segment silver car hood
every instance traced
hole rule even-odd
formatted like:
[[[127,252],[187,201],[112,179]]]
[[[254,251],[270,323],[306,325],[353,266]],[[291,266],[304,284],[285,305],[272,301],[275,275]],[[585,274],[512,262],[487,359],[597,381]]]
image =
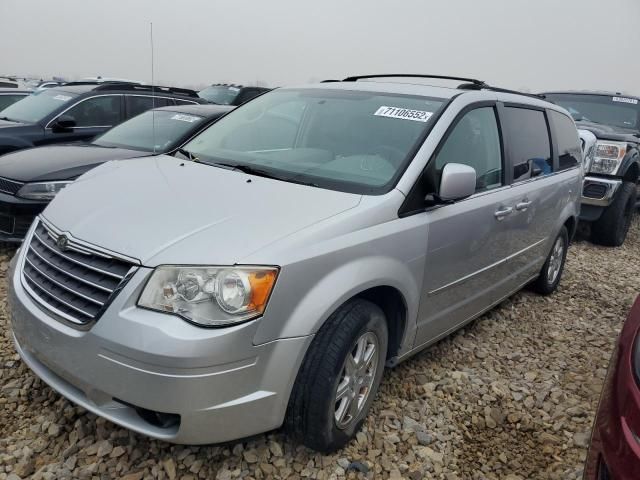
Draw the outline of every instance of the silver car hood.
[[[84,175],[60,192],[43,213],[44,217],[58,228],[83,241],[138,259],[143,265],[154,266],[161,264],[240,264],[243,258],[282,238],[358,205],[362,196],[278,181],[165,156],[108,162]]]

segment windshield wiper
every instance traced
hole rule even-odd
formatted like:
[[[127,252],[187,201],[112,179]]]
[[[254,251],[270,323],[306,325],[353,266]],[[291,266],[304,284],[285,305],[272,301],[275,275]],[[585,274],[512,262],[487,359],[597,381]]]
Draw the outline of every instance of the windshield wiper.
[[[231,170],[235,170],[240,171],[247,174],[269,178],[279,180],[286,180],[286,179],[261,169],[257,169],[251,166],[243,164],[233,164],[221,162],[202,162],[215,166],[226,168]]]
[[[16,120],[11,119],[5,116],[6,117],[0,117],[0,120],[7,121],[15,123],[17,123]]]
[[[176,151],[178,152],[189,159],[190,160],[197,161],[195,162],[199,161],[198,157],[194,156],[192,153],[187,150],[186,150],[183,148],[177,148]]]

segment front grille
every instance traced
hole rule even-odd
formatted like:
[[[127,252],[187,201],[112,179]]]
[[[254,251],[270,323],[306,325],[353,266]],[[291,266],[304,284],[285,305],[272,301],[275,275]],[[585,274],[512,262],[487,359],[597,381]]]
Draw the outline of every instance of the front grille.
[[[593,183],[586,186],[583,191],[583,195],[584,197],[600,199],[605,197],[607,192],[607,186],[600,184]]]
[[[47,309],[69,321],[79,324],[86,324],[98,319],[108,304],[124,285],[132,268],[135,264],[80,243],[44,224],[43,220],[38,220],[24,260],[22,275],[23,281],[33,297]]]
[[[24,183],[14,181],[6,178],[0,177],[0,192],[9,193],[7,194],[15,195],[20,189],[24,184]]]

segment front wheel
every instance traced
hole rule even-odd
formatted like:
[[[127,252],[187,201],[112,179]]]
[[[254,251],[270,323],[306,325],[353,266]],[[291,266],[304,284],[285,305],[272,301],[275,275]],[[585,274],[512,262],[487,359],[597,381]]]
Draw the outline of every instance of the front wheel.
[[[534,290],[543,295],[548,295],[554,292],[557,288],[561,279],[564,269],[569,242],[567,229],[564,225],[555,240],[547,259],[541,270],[540,274],[533,284]]]
[[[320,329],[309,349],[297,377],[289,402],[285,424],[289,433],[308,447],[321,452],[331,452],[346,445],[360,429],[376,394],[382,378],[388,345],[388,331],[385,316],[381,309],[371,302],[359,298],[349,302],[335,312]]]
[[[606,209],[598,220],[592,224],[592,241],[597,244],[615,247],[621,246],[625,240],[631,225],[636,205],[637,197],[636,185],[632,182],[624,182],[617,193],[613,202]]]

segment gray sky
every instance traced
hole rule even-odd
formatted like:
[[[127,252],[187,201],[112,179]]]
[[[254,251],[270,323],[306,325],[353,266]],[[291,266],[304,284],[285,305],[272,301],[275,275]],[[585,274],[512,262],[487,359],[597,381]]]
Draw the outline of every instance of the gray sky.
[[[640,0],[369,0],[261,0],[62,0],[0,0],[0,30],[3,39],[0,51],[0,73],[43,76],[58,75],[73,78],[98,75],[127,78],[151,82],[149,23],[154,25],[156,83],[192,86],[221,82],[254,83],[259,80],[272,86],[304,83],[326,78],[341,78],[350,74],[403,72],[448,74],[479,78],[503,87],[541,90],[554,88],[603,89],[640,93]]]

